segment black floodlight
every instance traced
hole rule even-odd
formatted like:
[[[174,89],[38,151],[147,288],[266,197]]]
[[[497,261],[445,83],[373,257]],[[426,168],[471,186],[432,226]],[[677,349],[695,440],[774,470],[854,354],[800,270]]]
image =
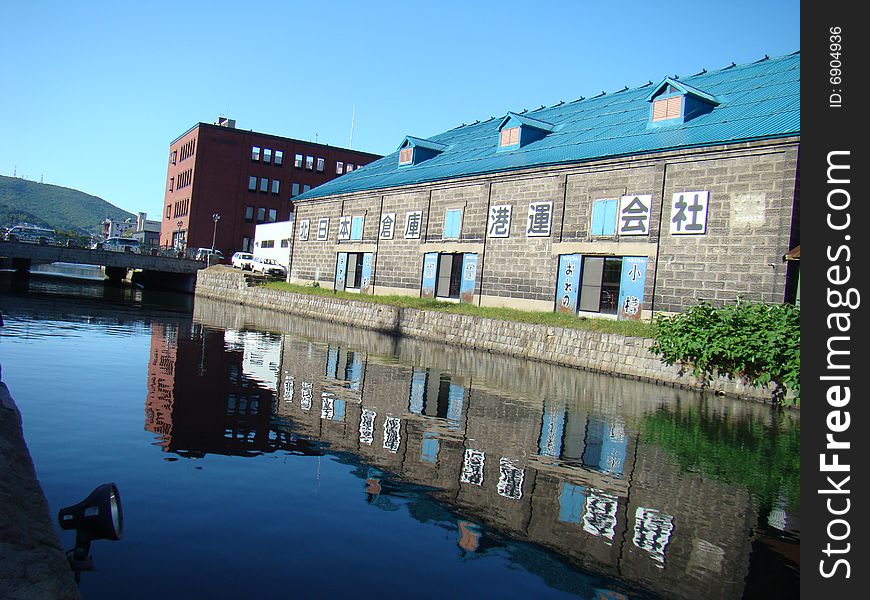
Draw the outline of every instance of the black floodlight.
[[[75,549],[67,553],[72,569],[76,571],[77,579],[80,571],[93,570],[93,564],[89,552],[91,541],[103,539],[117,540],[121,538],[123,526],[123,515],[119,491],[115,483],[107,483],[99,486],[84,500],[74,505],[59,510],[58,517],[60,527],[65,530],[76,529]]]

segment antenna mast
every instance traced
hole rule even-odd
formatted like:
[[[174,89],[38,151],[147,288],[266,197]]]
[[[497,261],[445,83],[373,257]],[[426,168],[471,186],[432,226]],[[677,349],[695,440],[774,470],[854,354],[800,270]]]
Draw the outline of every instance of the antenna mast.
[[[353,107],[352,118],[351,129],[350,134],[349,149],[352,149],[353,138],[353,134],[355,121],[355,104]]]

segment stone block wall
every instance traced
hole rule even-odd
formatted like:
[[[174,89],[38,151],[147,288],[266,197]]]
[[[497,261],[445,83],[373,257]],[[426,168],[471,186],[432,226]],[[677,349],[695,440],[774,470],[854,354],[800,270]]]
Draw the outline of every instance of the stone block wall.
[[[330,239],[295,243],[291,280],[325,282],[334,269],[335,257],[345,244],[336,242],[337,215],[366,213],[365,240],[377,254],[374,274],[374,293],[420,293],[424,252],[471,252],[480,254],[474,302],[547,310],[554,306],[559,255],[576,253],[601,256],[639,256],[648,258],[644,295],[644,310],[680,311],[702,299],[720,303],[741,297],[749,300],[782,302],[786,291],[786,268],[780,257],[795,244],[798,195],[798,138],[794,138],[661,153],[586,163],[440,181],[381,192],[375,196],[369,191],[298,203],[297,219],[310,219],[313,239],[317,219],[330,216]],[[592,209],[596,199],[617,199],[630,194],[652,195],[647,235],[591,236]],[[671,203],[674,192],[709,191],[707,232],[703,235],[670,235]],[[552,228],[549,237],[527,237],[528,205],[536,201],[553,201]],[[500,205],[512,206],[510,236],[496,239],[486,234],[489,207]],[[460,240],[443,240],[445,210],[459,207],[463,209]],[[405,240],[406,212],[423,211],[421,239]],[[378,225],[382,213],[396,213],[394,239],[378,239]]]

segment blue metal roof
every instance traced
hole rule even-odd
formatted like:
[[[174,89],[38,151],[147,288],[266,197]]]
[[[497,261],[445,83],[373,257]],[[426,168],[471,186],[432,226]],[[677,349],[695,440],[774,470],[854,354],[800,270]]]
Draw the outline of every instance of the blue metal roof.
[[[553,124],[549,123],[513,112],[508,112],[506,116],[501,121],[499,125],[499,129],[503,128],[506,123],[512,121],[518,122],[519,124],[528,126],[542,131],[549,132],[553,131]]]
[[[654,128],[648,127],[650,83],[640,87],[525,112],[525,116],[554,126],[549,134],[518,149],[497,151],[501,118],[461,126],[429,138],[428,142],[448,146],[444,151],[419,164],[399,168],[397,151],[365,166],[314,188],[294,199],[300,201],[328,196],[543,166],[585,162],[604,158],[651,153],[666,150],[717,145],[753,140],[800,135],[800,52],[785,56],[765,59],[749,64],[735,65],[677,80],[679,84],[714,98],[719,104],[710,112],[684,123]]]
[[[446,144],[437,143],[427,139],[410,136],[406,136],[400,145],[399,149],[403,148],[407,145],[414,147],[419,147],[437,152],[441,152],[447,148]]]

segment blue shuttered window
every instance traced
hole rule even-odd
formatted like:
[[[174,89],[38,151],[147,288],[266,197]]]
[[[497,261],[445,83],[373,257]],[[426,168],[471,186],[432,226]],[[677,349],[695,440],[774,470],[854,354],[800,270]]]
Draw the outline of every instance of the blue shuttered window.
[[[611,236],[615,235],[616,229],[616,219],[618,207],[618,199],[607,199],[605,200],[596,200],[593,204],[591,231],[591,236]]]

